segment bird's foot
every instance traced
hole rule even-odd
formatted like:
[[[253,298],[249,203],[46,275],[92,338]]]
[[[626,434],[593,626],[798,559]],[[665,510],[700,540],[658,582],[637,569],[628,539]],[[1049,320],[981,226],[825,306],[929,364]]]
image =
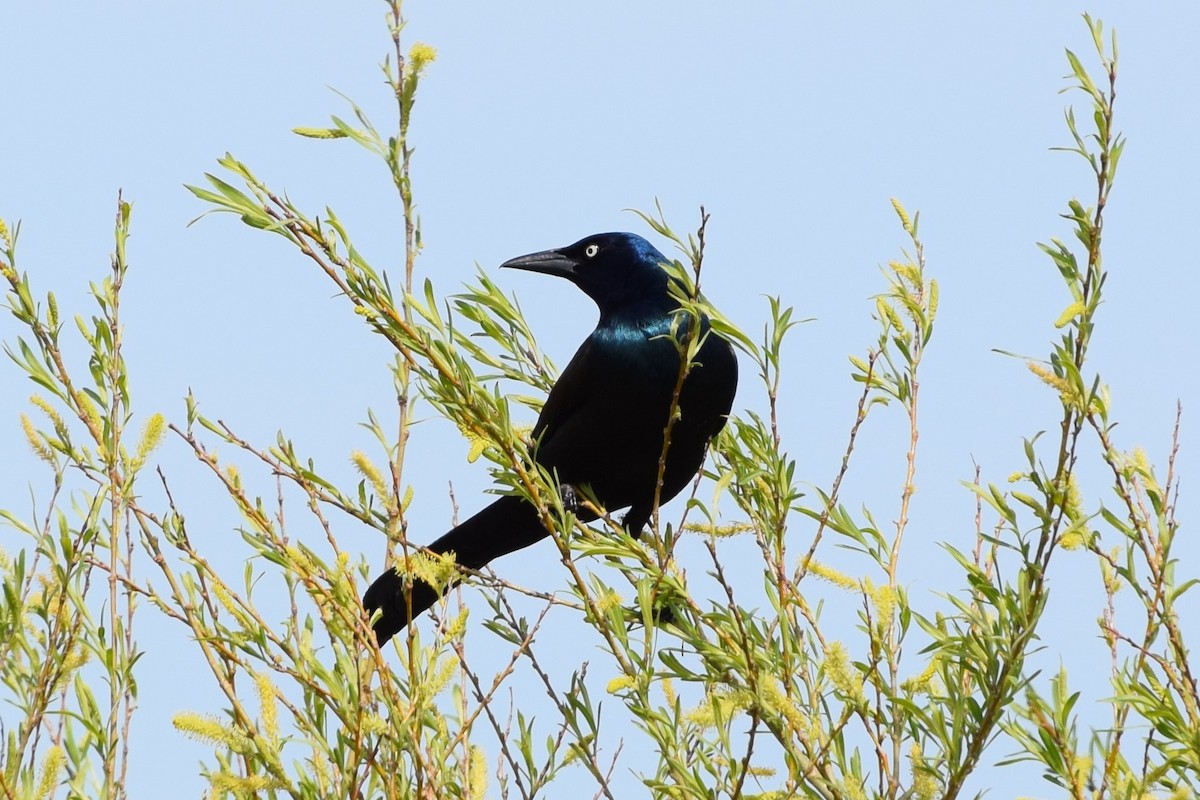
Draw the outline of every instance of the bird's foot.
[[[651,624],[656,627],[663,627],[679,623],[683,614],[677,613],[672,605],[664,601],[656,603],[650,614]],[[630,607],[625,607],[627,630],[633,630],[643,625],[645,618],[637,605]]]
[[[577,489],[572,484],[561,484],[559,490],[560,497],[565,510],[574,514],[578,512],[582,506],[582,499]]]

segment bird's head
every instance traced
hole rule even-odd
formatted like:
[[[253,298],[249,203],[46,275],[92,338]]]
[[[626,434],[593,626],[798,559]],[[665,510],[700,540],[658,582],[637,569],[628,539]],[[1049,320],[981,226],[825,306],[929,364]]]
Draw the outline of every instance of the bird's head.
[[[667,287],[668,276],[660,265],[669,260],[643,237],[631,233],[603,233],[587,237],[566,247],[533,253],[506,261],[500,267],[519,269],[564,277],[573,282],[596,302],[603,316],[628,310],[633,311],[667,306],[670,302]]]

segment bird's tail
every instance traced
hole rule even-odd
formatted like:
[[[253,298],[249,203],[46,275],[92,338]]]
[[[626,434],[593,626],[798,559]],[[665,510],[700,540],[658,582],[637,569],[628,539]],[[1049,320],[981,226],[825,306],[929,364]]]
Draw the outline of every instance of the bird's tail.
[[[477,571],[495,558],[528,546],[548,535],[534,507],[519,496],[503,496],[428,546],[425,550],[439,554],[453,552],[460,567]],[[431,607],[442,594],[437,589],[421,580],[404,578],[393,569],[389,569],[373,582],[363,597],[363,604],[369,615],[378,609],[381,613],[373,625],[380,646],[405,628],[411,620]]]

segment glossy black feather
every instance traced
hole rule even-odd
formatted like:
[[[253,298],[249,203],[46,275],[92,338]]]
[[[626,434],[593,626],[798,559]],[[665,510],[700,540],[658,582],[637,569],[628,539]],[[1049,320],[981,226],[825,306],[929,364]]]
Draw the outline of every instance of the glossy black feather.
[[[652,514],[664,433],[680,366],[678,350],[670,335],[672,313],[679,305],[670,297],[664,256],[642,237],[627,233],[609,233],[588,237],[570,246],[513,259],[501,266],[553,274],[569,279],[596,301],[601,318],[553,386],[533,431],[534,460],[557,475],[560,484],[587,485],[608,511],[629,508],[623,523],[632,534],[640,533]],[[679,416],[672,430],[659,501],[665,502],[679,493],[698,472],[709,440],[724,426],[737,386],[737,360],[728,342],[709,332],[707,320],[701,320],[702,347],[680,393]],[[428,546],[433,553],[455,552],[459,566],[476,570],[498,557],[532,544],[548,535],[533,507],[516,496],[502,497]],[[373,626],[380,644],[385,642],[438,600],[438,591],[418,580],[407,593],[404,579],[389,569],[368,588],[363,600],[367,612],[382,611]]]

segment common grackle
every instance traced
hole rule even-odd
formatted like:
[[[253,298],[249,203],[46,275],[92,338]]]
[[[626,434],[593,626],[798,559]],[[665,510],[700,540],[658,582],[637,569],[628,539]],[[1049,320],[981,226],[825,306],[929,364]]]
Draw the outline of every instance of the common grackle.
[[[669,274],[660,266],[668,260],[644,238],[630,233],[607,233],[587,237],[567,247],[513,258],[500,266],[566,277],[592,298],[599,308],[600,320],[553,386],[532,432],[534,460],[557,477],[560,486],[589,486],[593,496],[608,510],[630,508],[622,523],[633,536],[639,534],[652,515],[665,432],[681,364],[677,343],[671,339],[671,321],[680,304],[668,292]],[[728,342],[709,331],[708,318],[700,317],[702,344],[678,398],[678,417],[671,431],[659,500],[664,503],[680,492],[700,469],[707,443],[723,428],[734,398],[737,382],[737,360]],[[431,553],[453,552],[460,567],[479,570],[493,559],[528,546],[549,535],[534,507],[520,496],[503,496],[425,548]],[[388,569],[366,591],[362,604],[369,613],[382,612],[372,626],[381,645],[436,602],[440,591],[418,579],[412,580],[411,593],[405,591],[408,579]],[[576,515],[585,522],[596,518],[582,507]]]

